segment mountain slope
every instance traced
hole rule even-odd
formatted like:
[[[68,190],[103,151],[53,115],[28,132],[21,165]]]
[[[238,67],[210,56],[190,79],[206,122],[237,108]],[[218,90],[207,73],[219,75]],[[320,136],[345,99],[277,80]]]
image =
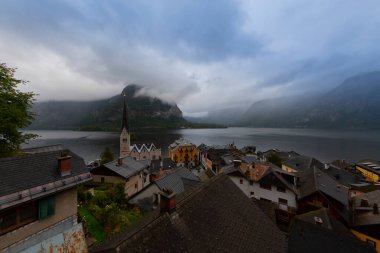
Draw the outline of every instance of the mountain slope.
[[[37,115],[35,119],[29,128],[32,129],[70,129],[93,130],[101,130],[116,131],[120,130],[122,114],[123,96],[117,95],[108,99],[86,102],[64,101],[55,101],[39,103],[35,104],[33,110]],[[138,91],[142,87],[135,85],[129,85],[122,91],[126,95],[126,99],[131,128],[176,128],[187,125],[189,123],[182,117],[182,113],[177,105],[167,103],[157,98],[153,98],[146,96],[135,96]]]
[[[240,125],[263,127],[298,127],[321,128],[380,128],[380,71],[376,71],[352,77],[346,80],[339,86],[324,94],[318,94],[303,96],[296,96],[277,99],[265,100],[255,103],[244,113],[239,122]]]

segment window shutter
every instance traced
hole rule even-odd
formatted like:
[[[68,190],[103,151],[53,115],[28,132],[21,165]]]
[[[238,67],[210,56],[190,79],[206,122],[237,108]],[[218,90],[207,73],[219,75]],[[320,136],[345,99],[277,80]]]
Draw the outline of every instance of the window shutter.
[[[43,219],[55,214],[55,196],[50,196],[50,197],[42,199],[39,202],[39,219]]]

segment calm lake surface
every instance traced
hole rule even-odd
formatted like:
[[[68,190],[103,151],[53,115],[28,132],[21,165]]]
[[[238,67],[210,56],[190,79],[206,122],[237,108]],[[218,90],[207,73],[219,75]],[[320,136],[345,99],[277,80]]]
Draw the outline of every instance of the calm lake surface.
[[[273,148],[277,148],[281,150],[292,150],[305,155],[313,156],[324,162],[329,162],[336,159],[343,159],[354,161],[371,158],[371,159],[380,160],[380,130],[332,130],[298,129],[251,128],[242,128],[233,127],[224,129],[185,129],[165,131],[146,131],[136,133],[137,141],[152,141],[160,146],[166,155],[168,145],[178,138],[182,137],[187,139],[197,145],[204,143],[208,145],[233,143],[239,148],[249,145],[257,146],[257,150],[263,151]],[[58,131],[38,130],[40,131],[26,131],[37,134],[41,136],[22,147],[30,147],[60,144],[78,154],[84,158],[86,162],[95,160],[106,147],[110,147],[116,158],[119,151],[119,133],[107,132]]]

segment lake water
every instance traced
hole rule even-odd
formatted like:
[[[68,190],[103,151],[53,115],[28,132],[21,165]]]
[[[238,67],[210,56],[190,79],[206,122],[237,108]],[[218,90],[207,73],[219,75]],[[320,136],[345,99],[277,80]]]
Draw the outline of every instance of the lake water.
[[[281,150],[292,150],[305,155],[313,156],[324,162],[329,162],[336,159],[343,159],[354,161],[371,158],[371,159],[380,160],[380,131],[368,130],[338,130],[292,129],[254,128],[237,128],[233,127],[224,129],[184,129],[165,131],[146,131],[136,133],[137,141],[152,141],[161,146],[162,149],[166,154],[168,145],[178,138],[182,137],[187,139],[197,145],[204,143],[208,145],[233,143],[239,148],[249,145],[257,146],[257,150],[263,151],[273,148],[277,148]],[[31,147],[57,144],[61,144],[83,157],[87,162],[97,159],[106,146],[110,148],[116,157],[119,151],[119,133],[105,132],[58,131],[49,131],[41,130],[39,131],[28,131],[41,136],[22,147]]]

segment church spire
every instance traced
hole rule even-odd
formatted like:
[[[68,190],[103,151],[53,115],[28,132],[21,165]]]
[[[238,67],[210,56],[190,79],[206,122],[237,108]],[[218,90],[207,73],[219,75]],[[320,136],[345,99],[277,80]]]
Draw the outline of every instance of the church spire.
[[[123,97],[124,101],[122,102],[124,102],[123,109],[122,121],[122,125],[121,129],[126,128],[127,132],[129,133],[130,131],[128,119],[128,115],[126,103],[126,95],[127,94],[123,93]]]
[[[123,107],[122,124],[120,138],[120,155],[119,157],[123,158],[129,155],[130,151],[130,130],[128,122],[128,118],[126,102],[126,96],[124,92],[123,94],[123,100],[124,98],[123,104],[124,102]]]

